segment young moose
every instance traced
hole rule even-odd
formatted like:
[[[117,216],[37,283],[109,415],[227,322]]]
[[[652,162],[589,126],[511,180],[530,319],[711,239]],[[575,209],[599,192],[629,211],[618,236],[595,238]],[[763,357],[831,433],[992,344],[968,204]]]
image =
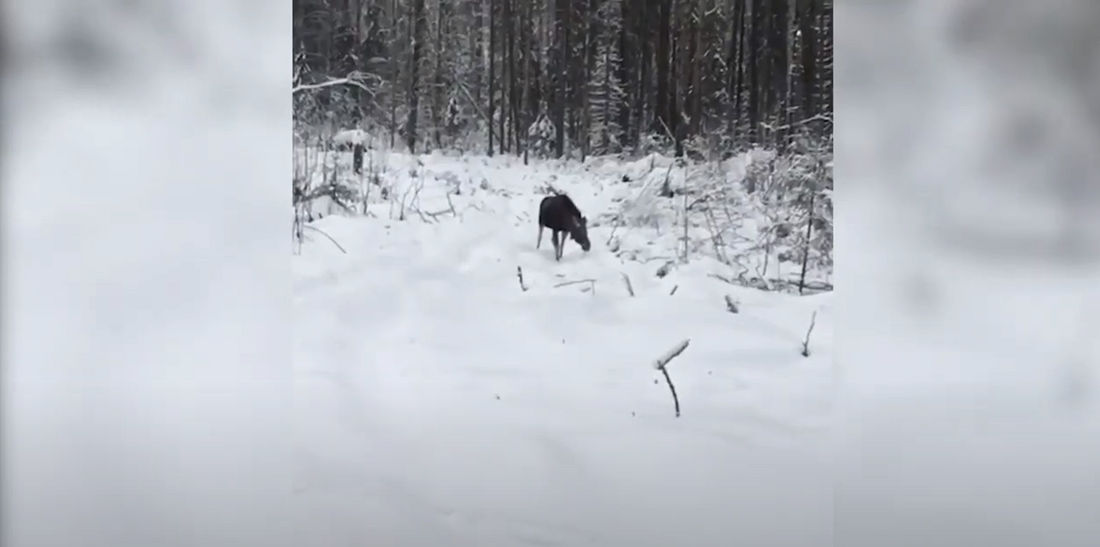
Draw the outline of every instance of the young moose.
[[[580,245],[585,252],[589,251],[591,247],[587,232],[587,220],[569,197],[563,194],[545,197],[540,203],[539,218],[539,230],[536,248],[540,247],[544,227],[552,229],[552,241],[554,245],[556,261],[560,261],[566,240],[565,232],[569,233],[570,237]],[[559,232],[561,236],[559,242]]]

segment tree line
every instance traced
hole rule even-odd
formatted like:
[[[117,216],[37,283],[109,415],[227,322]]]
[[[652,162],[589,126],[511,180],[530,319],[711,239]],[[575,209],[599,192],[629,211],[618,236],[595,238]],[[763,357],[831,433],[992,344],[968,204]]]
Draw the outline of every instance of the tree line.
[[[294,0],[295,84],[304,90],[295,94],[295,121],[301,126],[335,125],[341,128],[361,127],[416,152],[445,148],[548,157],[583,156],[631,151],[660,150],[682,155],[760,145],[784,149],[796,139],[832,140],[832,0]]]

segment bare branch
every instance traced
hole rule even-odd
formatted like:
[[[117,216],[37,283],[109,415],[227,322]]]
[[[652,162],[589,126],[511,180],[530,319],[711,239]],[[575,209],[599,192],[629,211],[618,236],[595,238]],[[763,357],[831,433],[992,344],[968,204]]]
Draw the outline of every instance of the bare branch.
[[[635,295],[630,279],[626,273],[621,272],[622,278],[626,286],[628,292],[631,297],[634,297]]]
[[[805,337],[803,345],[802,354],[805,357],[809,357],[810,353],[808,348],[810,337],[816,322],[816,316],[817,312],[814,310],[808,330]]]
[[[675,416],[680,418],[680,407],[677,394],[674,385],[666,368],[662,367],[660,370],[666,380],[667,385],[669,386],[672,397],[674,402]]]
[[[347,252],[336,240],[326,233],[318,228],[309,224],[302,224],[301,227],[308,228],[317,232],[324,236],[332,242],[343,254],[347,254]]]
[[[520,266],[517,266],[517,275],[520,287],[523,292],[525,292],[529,289],[525,286],[524,282],[522,270]]]

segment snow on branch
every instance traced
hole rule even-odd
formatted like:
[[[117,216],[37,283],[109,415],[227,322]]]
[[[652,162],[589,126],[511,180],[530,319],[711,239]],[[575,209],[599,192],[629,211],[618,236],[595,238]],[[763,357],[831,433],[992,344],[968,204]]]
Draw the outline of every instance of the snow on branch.
[[[690,342],[690,339],[685,339],[664,354],[653,363],[654,368],[658,370],[663,370],[671,360],[678,356],[686,350]]]
[[[805,119],[786,124],[778,125],[765,122],[758,122],[760,126],[771,131],[792,129],[798,127],[814,122],[824,122],[830,124],[834,123],[831,115],[822,113],[809,117]]]
[[[676,417],[680,417],[680,407],[677,394],[673,383],[667,370],[667,366],[671,360],[683,353],[690,343],[690,339],[685,339],[672,348],[659,358],[654,361],[653,365],[657,370],[661,371],[669,387],[674,403]]]
[[[330,79],[323,82],[312,84],[298,84],[292,87],[292,91],[294,94],[304,91],[316,90],[341,85],[351,85],[359,88],[369,93],[374,94],[374,90],[367,85],[367,80],[381,80],[378,76],[373,74],[356,71],[343,78]]]

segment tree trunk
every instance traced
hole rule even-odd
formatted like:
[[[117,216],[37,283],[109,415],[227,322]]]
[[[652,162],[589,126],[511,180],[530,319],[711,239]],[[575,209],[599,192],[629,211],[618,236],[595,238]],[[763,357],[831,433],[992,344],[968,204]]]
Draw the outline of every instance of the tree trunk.
[[[652,131],[673,138],[671,121],[673,100],[672,96],[673,90],[670,62],[672,54],[671,20],[672,16],[672,0],[655,0],[657,4],[656,22],[657,34],[656,68],[657,82],[656,114]]]
[[[488,154],[491,158],[494,152],[493,121],[495,113],[495,89],[494,72],[495,58],[496,28],[495,5],[494,0],[488,0],[489,8],[489,39],[488,62],[488,90],[489,98],[487,126],[488,132]]]
[[[410,154],[414,154],[417,137],[417,127],[419,104],[419,68],[422,51],[422,46],[424,35],[424,29],[426,21],[424,15],[425,0],[414,0],[414,9],[412,25],[414,30],[411,34],[413,43],[412,54],[409,59],[409,112],[406,129],[406,144]]]
[[[553,71],[554,89],[553,123],[555,131],[555,155],[558,159],[564,156],[565,132],[565,113],[567,97],[568,69],[566,58],[568,47],[568,0],[555,0],[554,50],[554,63],[555,67]]]

